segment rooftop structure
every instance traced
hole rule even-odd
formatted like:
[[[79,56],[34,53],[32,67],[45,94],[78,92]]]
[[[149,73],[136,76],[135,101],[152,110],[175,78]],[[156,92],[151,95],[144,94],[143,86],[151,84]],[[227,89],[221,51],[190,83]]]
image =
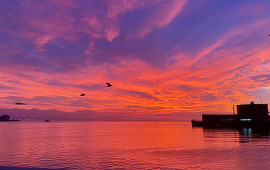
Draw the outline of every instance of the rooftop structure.
[[[0,115],[0,121],[9,121],[10,117],[11,116],[6,115],[2,115],[1,117]]]

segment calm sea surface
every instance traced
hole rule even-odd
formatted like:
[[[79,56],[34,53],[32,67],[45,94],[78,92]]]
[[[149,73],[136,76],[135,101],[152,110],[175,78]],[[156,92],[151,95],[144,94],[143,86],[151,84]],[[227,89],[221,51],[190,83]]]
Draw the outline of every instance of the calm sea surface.
[[[228,129],[214,129],[192,128],[190,123],[168,122],[51,122],[47,123],[43,122],[25,122],[0,122],[0,169],[13,169],[16,167],[25,168],[74,169],[259,169],[270,169],[270,147],[269,130],[257,131],[253,129],[230,130]]]

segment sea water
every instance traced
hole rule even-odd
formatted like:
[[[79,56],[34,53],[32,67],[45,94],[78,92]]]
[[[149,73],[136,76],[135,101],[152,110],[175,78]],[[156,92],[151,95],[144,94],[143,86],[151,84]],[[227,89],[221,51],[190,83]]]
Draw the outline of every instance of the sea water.
[[[270,169],[270,147],[269,130],[264,130],[260,131],[248,128],[240,129],[215,129],[193,128],[189,122],[90,122],[80,122],[76,121],[72,122],[22,122],[0,122],[0,169],[34,169],[38,168],[55,169]]]

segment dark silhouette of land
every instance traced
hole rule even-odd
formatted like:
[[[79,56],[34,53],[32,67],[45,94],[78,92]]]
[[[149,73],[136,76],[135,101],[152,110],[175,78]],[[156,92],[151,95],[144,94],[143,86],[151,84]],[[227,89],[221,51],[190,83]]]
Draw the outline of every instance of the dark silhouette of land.
[[[19,120],[14,120],[16,119],[10,120],[10,116],[9,115],[5,115],[5,114],[1,116],[0,117],[0,121],[21,121]]]
[[[107,84],[107,87],[111,87],[112,85],[109,83],[104,83]]]

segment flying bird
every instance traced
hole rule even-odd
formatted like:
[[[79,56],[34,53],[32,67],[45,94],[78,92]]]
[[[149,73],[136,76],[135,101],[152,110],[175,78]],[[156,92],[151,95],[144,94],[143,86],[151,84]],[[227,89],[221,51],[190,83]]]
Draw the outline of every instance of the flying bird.
[[[85,94],[83,93],[81,93],[80,96],[85,96]]]
[[[270,34],[268,35],[269,37],[270,35]]]
[[[105,87],[109,87],[113,86],[109,83],[104,83],[108,85]]]
[[[24,103],[16,103],[16,105],[27,105]]]

